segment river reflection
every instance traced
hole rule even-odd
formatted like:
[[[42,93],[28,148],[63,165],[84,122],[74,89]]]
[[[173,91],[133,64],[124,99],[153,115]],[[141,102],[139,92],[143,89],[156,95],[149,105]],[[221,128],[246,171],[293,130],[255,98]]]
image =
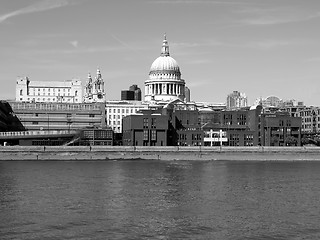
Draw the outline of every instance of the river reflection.
[[[299,162],[205,161],[135,161],[129,161],[61,162],[57,161],[41,162],[0,162],[0,210],[1,214],[0,227],[1,239],[178,239],[318,239],[320,235],[318,202],[320,197],[320,162]]]

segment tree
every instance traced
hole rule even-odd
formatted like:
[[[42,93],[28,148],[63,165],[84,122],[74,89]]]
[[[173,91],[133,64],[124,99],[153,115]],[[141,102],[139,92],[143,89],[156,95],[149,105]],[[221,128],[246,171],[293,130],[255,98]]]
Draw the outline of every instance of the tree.
[[[287,136],[285,140],[285,145],[288,146],[297,146],[297,142],[298,142],[296,138],[290,135],[291,136]]]

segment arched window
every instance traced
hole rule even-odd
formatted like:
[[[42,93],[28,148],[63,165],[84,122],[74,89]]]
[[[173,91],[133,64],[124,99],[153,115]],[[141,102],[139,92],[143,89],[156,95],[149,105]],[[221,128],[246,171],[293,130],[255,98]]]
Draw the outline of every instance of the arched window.
[[[20,96],[24,95],[23,94],[23,90],[21,88],[20,92]]]
[[[75,96],[79,95],[78,94],[78,91],[75,91]]]

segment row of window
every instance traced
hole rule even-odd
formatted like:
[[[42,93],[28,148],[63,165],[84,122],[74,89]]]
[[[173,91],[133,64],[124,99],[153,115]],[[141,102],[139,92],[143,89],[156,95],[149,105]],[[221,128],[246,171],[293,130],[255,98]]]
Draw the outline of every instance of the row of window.
[[[41,94],[42,93],[38,93],[36,94],[29,94],[29,96],[51,96],[51,94],[50,93],[46,93],[45,95],[45,93]],[[60,93],[56,94],[52,94],[52,96],[70,96],[70,93],[66,94],[66,93],[61,94]],[[77,94],[74,95],[77,96]],[[22,95],[21,93],[20,95]]]
[[[61,91],[66,92],[66,89],[69,93],[71,88],[31,88],[29,89],[34,92],[37,91],[39,92],[42,89],[43,92],[46,91],[50,92],[52,90],[54,92],[59,92]]]
[[[149,128],[149,118],[143,118],[143,128]],[[156,118],[151,118],[151,128],[156,128]]]
[[[123,109],[117,108],[117,109],[115,108],[111,109],[113,108],[109,108],[108,112],[109,114],[114,113],[123,113],[121,114],[128,113],[135,113],[139,111],[141,109],[135,108],[121,108]]]
[[[114,125],[120,125],[121,123],[121,121],[113,121],[109,120],[108,122],[109,126]]]
[[[29,91],[27,95],[37,95],[40,96],[41,95],[49,95],[50,97],[50,92],[45,93],[44,90],[41,94],[40,91],[40,90],[38,90],[37,94],[36,94],[34,90],[33,93],[34,94],[30,94]],[[51,94],[56,95],[60,96],[60,88],[58,91],[57,90],[55,94],[54,92]],[[23,89],[20,89],[20,96],[23,96]],[[74,94],[76,96],[78,95],[78,91],[75,91]],[[64,90],[63,96],[66,96],[65,89]],[[70,88],[68,91],[68,96],[70,96]]]
[[[211,133],[205,133],[204,136],[206,138],[220,138],[220,133],[215,133],[209,134]],[[224,132],[222,132],[221,136],[222,138],[226,137],[226,133]]]
[[[39,101],[46,102],[53,102],[57,101],[68,102],[72,102],[70,101],[74,99],[72,98],[64,98],[62,97],[60,101],[60,99],[52,98],[41,98],[43,99],[39,98],[35,99],[36,98],[27,98],[27,101],[31,101],[35,102],[37,99],[38,103]],[[78,102],[78,98],[77,99],[76,97],[75,102]],[[23,98],[20,98],[20,101],[23,101]]]
[[[144,130],[143,133],[143,141],[149,141],[149,134],[150,136],[150,140],[153,141],[157,141],[157,134],[156,130],[151,130],[149,133],[149,130]]]

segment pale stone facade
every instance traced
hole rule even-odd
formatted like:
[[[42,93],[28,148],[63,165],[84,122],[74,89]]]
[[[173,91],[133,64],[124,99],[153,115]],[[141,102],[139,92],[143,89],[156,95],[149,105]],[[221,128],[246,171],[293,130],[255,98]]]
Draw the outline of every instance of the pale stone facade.
[[[105,102],[106,99],[104,87],[104,81],[101,74],[100,69],[97,69],[97,74],[94,82],[93,80],[90,73],[88,75],[88,79],[84,89],[84,102]]]
[[[73,103],[82,103],[82,85],[80,79],[76,79],[61,81],[30,81],[28,77],[24,77],[22,78],[18,78],[16,84],[16,102],[50,102]]]
[[[106,104],[106,121],[108,126],[112,128],[112,130],[116,133],[121,133],[122,131],[122,120],[124,116],[135,114],[140,110],[143,109],[148,109],[149,107],[148,103],[143,102],[139,101],[107,101]]]

